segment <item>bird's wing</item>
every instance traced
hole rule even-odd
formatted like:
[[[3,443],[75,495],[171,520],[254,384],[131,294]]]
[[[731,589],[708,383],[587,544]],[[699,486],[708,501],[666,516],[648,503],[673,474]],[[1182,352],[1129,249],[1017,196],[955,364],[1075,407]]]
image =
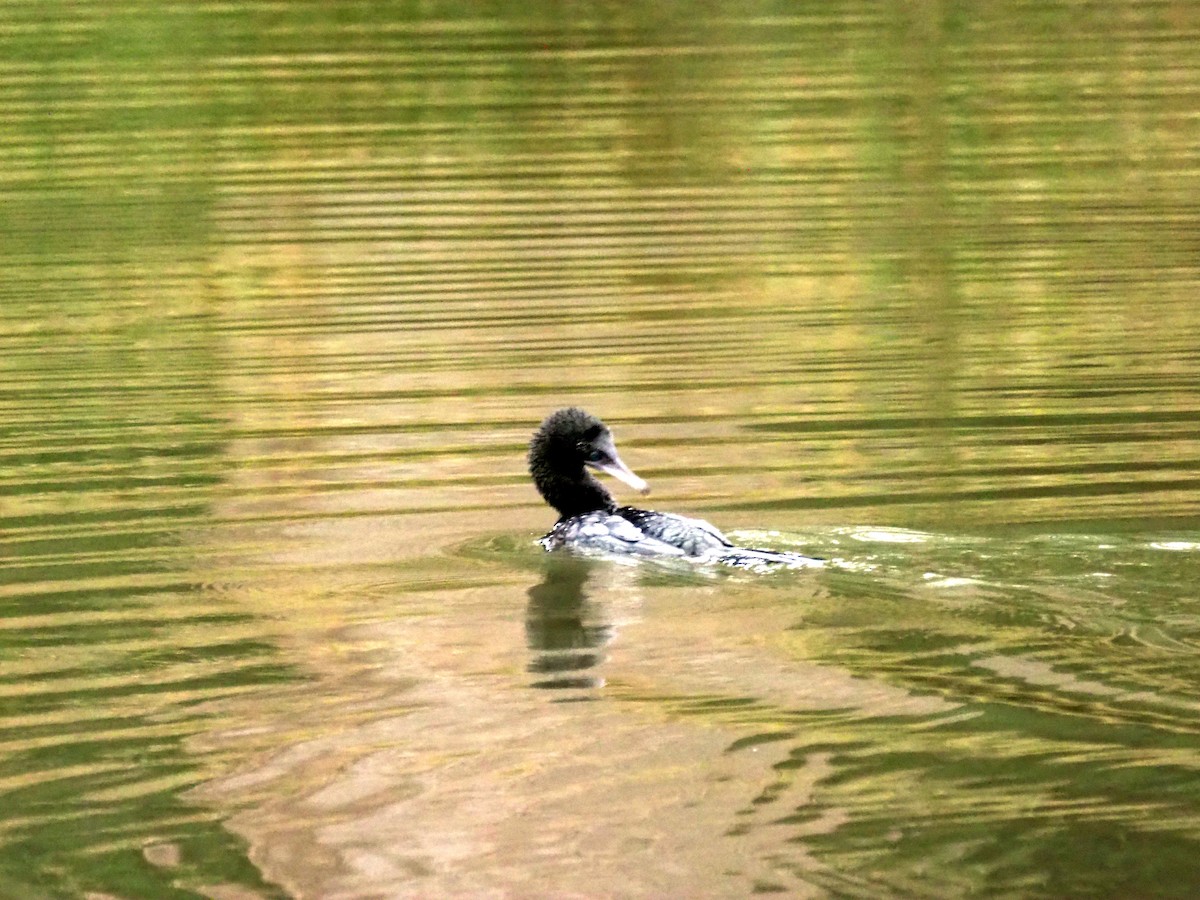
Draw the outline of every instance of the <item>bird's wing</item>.
[[[706,521],[674,514],[622,506],[616,511],[618,515],[632,522],[644,535],[678,548],[688,555],[697,556],[711,551],[734,546],[723,533]]]

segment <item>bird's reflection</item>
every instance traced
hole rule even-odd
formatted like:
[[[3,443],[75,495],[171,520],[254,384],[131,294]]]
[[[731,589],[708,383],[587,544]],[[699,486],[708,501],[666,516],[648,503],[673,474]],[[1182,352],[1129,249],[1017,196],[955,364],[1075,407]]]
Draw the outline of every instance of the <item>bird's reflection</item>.
[[[526,636],[531,655],[529,671],[535,675],[534,687],[545,689],[587,689],[603,686],[603,678],[593,671],[604,658],[602,648],[612,640],[614,629],[597,604],[589,600],[585,589],[596,562],[564,554],[554,554],[547,557],[543,580],[530,588],[526,619]]]

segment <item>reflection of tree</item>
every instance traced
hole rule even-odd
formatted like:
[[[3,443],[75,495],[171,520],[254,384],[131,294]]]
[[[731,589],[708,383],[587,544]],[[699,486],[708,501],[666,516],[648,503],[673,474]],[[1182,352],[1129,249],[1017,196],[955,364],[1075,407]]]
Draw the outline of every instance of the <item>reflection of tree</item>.
[[[971,613],[912,595],[899,606],[891,589],[873,579],[835,581],[829,597],[806,603],[804,627],[790,633],[797,658],[837,665],[867,683],[886,683],[914,696],[939,696],[958,710],[917,716],[851,710],[740,710],[738,716],[762,721],[759,732],[730,746],[737,753],[769,743],[788,752],[775,766],[778,778],[753,799],[736,827],[745,832],[782,823],[793,829],[797,871],[812,880],[810,854],[828,867],[828,886],[835,894],[850,884],[871,884],[875,894],[921,893],[932,872],[947,896],[1188,896],[1197,879],[1200,739],[1192,696],[1175,692],[1196,682],[1196,655],[1184,652],[1157,631],[1160,597],[1141,605],[1125,590],[1091,596],[1062,590],[1066,561],[1051,576],[1039,573],[1029,587],[997,589],[996,604],[985,586],[960,595],[975,602]],[[981,575],[991,581],[1002,570],[1031,576],[1027,564],[990,559]],[[1099,608],[1123,610],[1109,622],[1096,610],[1091,625],[1075,622],[1090,598]],[[847,628],[847,605],[871,627]],[[795,785],[803,786],[802,803],[790,799]]]
[[[1097,734],[1095,719],[1065,709],[1036,709],[1012,682],[980,686],[1002,695],[992,702],[973,704],[972,712],[932,727],[928,721],[888,720],[798,723],[799,737],[776,768],[780,779],[752,801],[752,815],[796,828],[793,839],[833,871],[830,886],[862,880],[893,891],[918,885],[932,873],[951,895],[966,896],[1029,890],[1036,896],[1189,896],[1186,890],[1159,889],[1158,873],[1173,872],[1179,884],[1193,885],[1197,850],[1195,773],[1189,764],[1171,766],[1171,751],[1145,749],[1162,743],[1162,734],[1127,717],[1106,734]],[[821,781],[806,801],[787,810],[775,798],[786,800],[785,785],[811,780],[816,771]]]
[[[936,0],[894,7],[886,35],[872,61],[881,84],[867,95],[871,138],[861,150],[876,159],[876,185],[867,180],[869,216],[863,232],[870,235],[866,256],[876,272],[879,309],[871,314],[884,318],[901,315],[909,329],[891,336],[890,343],[911,360],[910,387],[925,423],[921,447],[932,471],[943,473],[939,489],[948,493],[958,488],[954,475],[960,467],[959,433],[951,426],[958,414],[963,377],[963,298],[954,256],[961,240],[952,177],[948,101],[955,84],[947,59],[951,51],[944,6]],[[896,373],[894,369],[872,387],[880,412],[892,408]]]
[[[191,735],[218,729],[220,699],[298,677],[258,628],[257,619],[208,586],[214,578],[235,580],[188,544],[194,536],[210,534],[226,444],[216,385],[217,340],[194,310],[181,330],[175,317],[193,294],[177,287],[178,270],[151,260],[91,267],[51,246],[35,266],[3,258],[14,284],[37,284],[28,300],[6,299],[8,314],[27,303],[30,322],[64,322],[71,330],[42,341],[36,351],[7,357],[6,386],[22,395],[16,418],[37,422],[8,452],[22,463],[22,477],[0,502],[5,626],[0,632],[1,721],[9,739],[4,756],[6,827],[0,854],[0,897],[111,896],[167,899],[223,890],[230,895],[284,896],[261,881],[242,840],[226,829],[219,814],[199,812],[180,790],[206,776],[206,764],[187,743]]]
[[[584,589],[594,564],[588,560],[556,554],[548,560],[542,581],[530,588],[526,619],[527,642],[532,654],[529,670],[538,676],[535,687],[553,689],[598,687],[604,682],[597,675],[587,673],[603,660],[599,649],[612,640],[612,625],[599,617],[596,606],[587,599]]]

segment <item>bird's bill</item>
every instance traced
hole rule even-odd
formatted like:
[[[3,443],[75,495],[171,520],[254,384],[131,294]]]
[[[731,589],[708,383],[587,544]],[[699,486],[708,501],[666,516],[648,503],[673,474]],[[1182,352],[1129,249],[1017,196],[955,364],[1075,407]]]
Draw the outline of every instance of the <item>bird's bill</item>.
[[[615,478],[642,494],[647,494],[650,489],[647,482],[627,467],[616,454],[612,452],[607,459],[589,464],[598,470]]]

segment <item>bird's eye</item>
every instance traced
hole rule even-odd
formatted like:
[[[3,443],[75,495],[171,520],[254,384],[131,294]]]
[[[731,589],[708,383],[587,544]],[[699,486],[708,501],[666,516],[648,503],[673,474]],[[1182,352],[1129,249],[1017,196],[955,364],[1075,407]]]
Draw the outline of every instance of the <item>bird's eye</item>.
[[[599,462],[604,459],[604,453],[597,449],[592,449],[586,453],[585,459],[589,462]]]

